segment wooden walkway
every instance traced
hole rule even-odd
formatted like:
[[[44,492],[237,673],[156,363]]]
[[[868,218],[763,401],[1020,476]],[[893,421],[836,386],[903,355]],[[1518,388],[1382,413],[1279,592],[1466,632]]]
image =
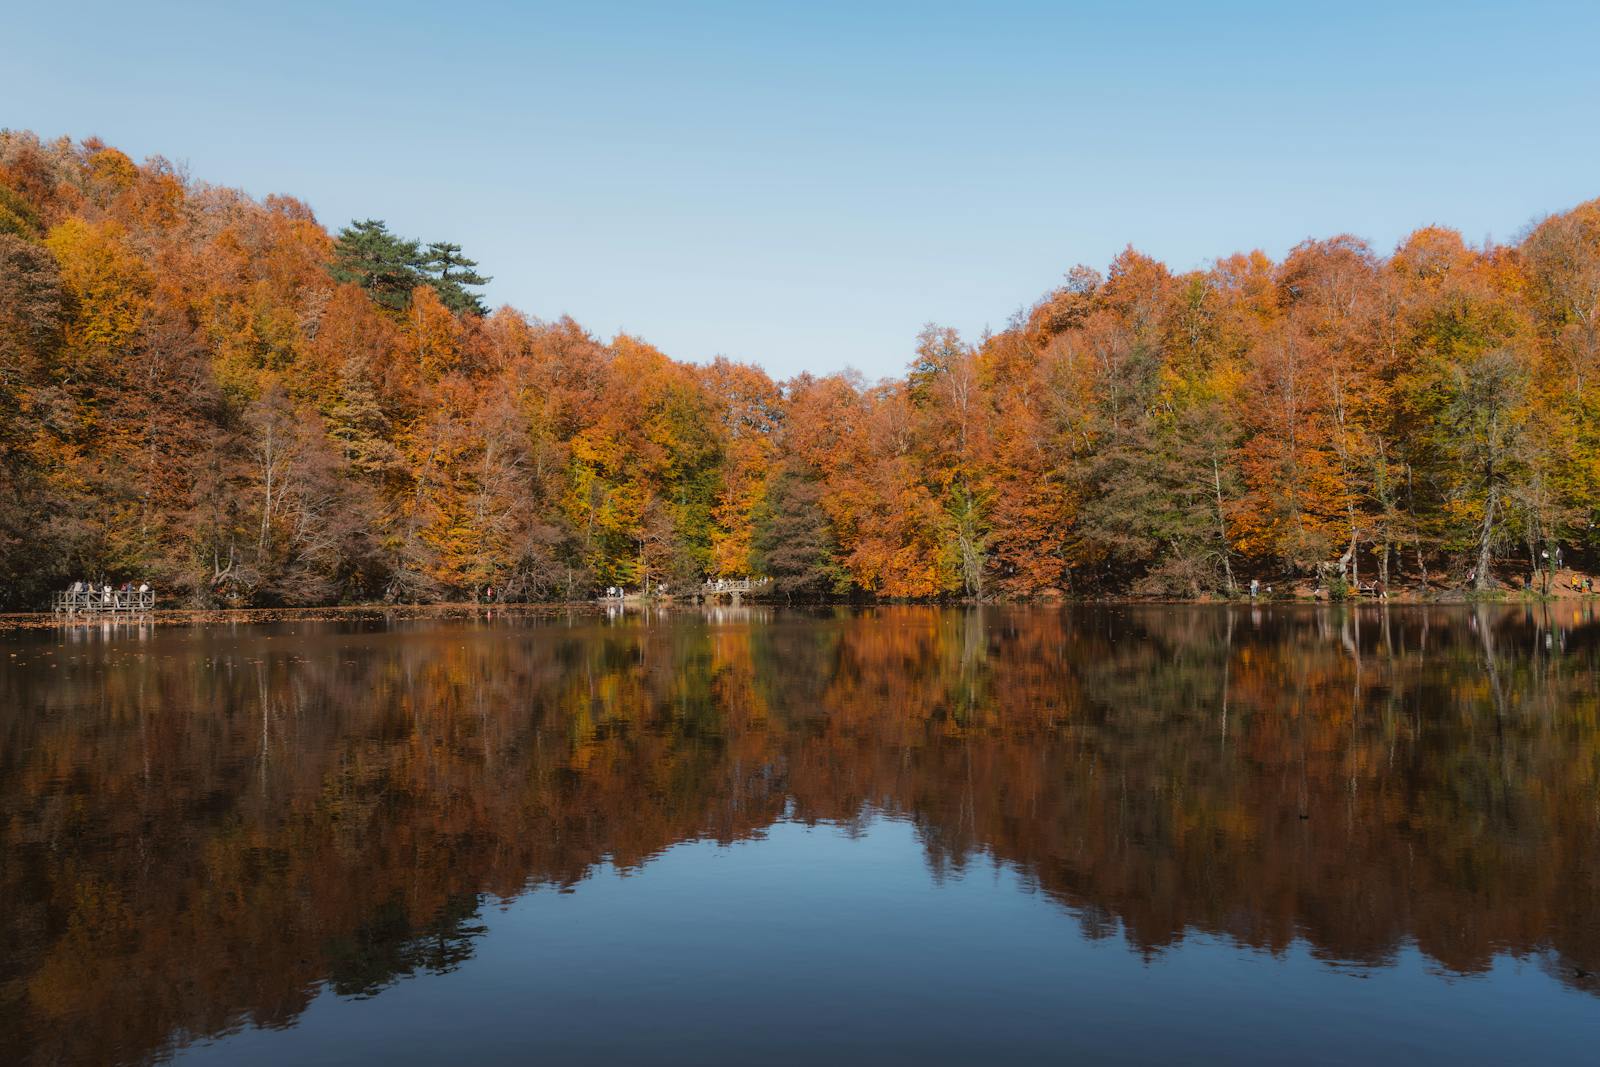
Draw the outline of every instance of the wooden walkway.
[[[703,601],[726,597],[735,604],[739,604],[744,596],[765,591],[770,584],[769,579],[718,579],[703,583],[698,595]]]
[[[727,598],[738,604],[744,596],[766,592],[770,587],[770,579],[747,579],[717,579],[704,581],[699,587],[691,587],[689,591],[676,595],[698,601]],[[603,594],[595,599],[600,603],[617,604],[642,602],[648,598],[636,593],[615,591]]]
[[[122,614],[149,611],[155,607],[156,596],[153,590],[94,590],[81,589],[76,591],[65,591],[54,594],[52,598],[52,611],[58,614]]]
[[[723,579],[703,582],[701,590],[704,594],[727,593],[738,593],[743,594],[753,592],[761,583],[749,579],[733,580]]]

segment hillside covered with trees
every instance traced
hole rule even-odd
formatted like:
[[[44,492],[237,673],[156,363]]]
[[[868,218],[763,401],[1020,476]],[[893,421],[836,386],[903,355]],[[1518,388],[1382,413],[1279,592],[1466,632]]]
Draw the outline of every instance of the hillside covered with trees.
[[[932,325],[917,339],[905,377],[873,384],[849,373],[776,382],[750,364],[676,362],[636,337],[600,341],[570,319],[547,322],[481,303],[479,266],[449,241],[413,242],[368,219],[330,235],[303,202],[205,185],[156,157],[139,166],[112,146],[0,134],[0,606],[30,607],[73,578],[152,580],[172,602],[236,605],[463,599],[490,585],[511,599],[575,598],[610,584],[685,586],[707,576],[769,575],[786,594],[871,596],[1228,595],[1248,578],[1479,587],[1559,546],[1578,556],[1600,546],[1594,522],[1600,473],[1600,200],[1539,221],[1513,245],[1470,246],[1453,230],[1423,227],[1386,255],[1351,236],[1304,242],[1279,263],[1258,252],[1221,257],[1206,269],[1180,274],[1129,248],[1102,272],[1082,266],[999,333],[973,341]]]

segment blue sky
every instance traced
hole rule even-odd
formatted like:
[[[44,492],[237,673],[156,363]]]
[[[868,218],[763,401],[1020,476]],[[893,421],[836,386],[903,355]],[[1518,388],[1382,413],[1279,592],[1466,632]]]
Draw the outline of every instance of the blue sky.
[[[777,375],[855,367],[873,377],[901,372],[921,324],[934,320],[975,336],[1045,293],[1078,261],[1101,267],[1129,242],[1183,270],[1256,246],[1276,256],[1304,238],[1353,231],[1385,250],[1419,224],[1453,225],[1473,240],[1510,238],[1536,217],[1600,195],[1600,3],[1173,4],[717,3],[425,4],[396,0],[383,4],[76,3],[15,5],[6,17],[9,41],[0,70],[0,126],[78,137],[98,135],[138,157],[159,152],[209,182],[301,196],[331,228],[371,215],[412,236],[459,241],[495,277],[487,296],[545,318],[569,313],[602,337],[626,329],[680,358],[753,360]]]

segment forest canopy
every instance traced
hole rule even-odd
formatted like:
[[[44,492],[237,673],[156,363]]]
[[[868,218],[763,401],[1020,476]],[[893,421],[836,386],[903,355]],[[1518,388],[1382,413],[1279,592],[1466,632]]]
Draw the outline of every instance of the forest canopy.
[[[403,239],[369,218],[330,235],[304,203],[194,182],[160,157],[138,164],[111,146],[0,132],[0,153],[0,604],[27,608],[74,578],[153,581],[171,604],[273,604],[470,598],[489,586],[508,599],[576,598],[608,585],[686,587],[709,577],[767,576],[787,596],[984,597],[1235,594],[1247,579],[1485,587],[1556,552],[1592,554],[1600,457],[1600,199],[1538,221],[1513,244],[1468,245],[1455,230],[1424,226],[1386,254],[1349,235],[1302,242],[1278,263],[1258,251],[1224,256],[1202,269],[1179,273],[1130,247],[1102,271],[1080,265],[1001,332],[972,341],[935,325],[920,334],[903,378],[872,383],[850,373],[775,381],[752,364],[677,362],[634,336],[600,340],[569,319],[544,322],[507,307],[489,311],[476,290],[488,281],[457,244]]]

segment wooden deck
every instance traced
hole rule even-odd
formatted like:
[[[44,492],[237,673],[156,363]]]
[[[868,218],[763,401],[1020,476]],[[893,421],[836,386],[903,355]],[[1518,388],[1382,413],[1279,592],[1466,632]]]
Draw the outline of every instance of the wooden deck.
[[[691,587],[687,591],[669,595],[663,595],[665,599],[684,598],[695,601],[702,601],[726,598],[738,604],[744,596],[761,593],[770,589],[770,579],[747,579],[718,579],[705,581],[698,587]],[[625,592],[619,594],[603,594],[596,598],[597,602],[614,605],[646,602],[649,598],[638,593]]]
[[[760,583],[750,579],[732,580],[725,579],[704,582],[701,589],[703,594],[728,593],[748,594],[759,587]]]
[[[156,597],[154,590],[139,591],[99,590],[92,592],[86,590],[70,591],[55,593],[52,598],[52,611],[58,614],[122,614],[150,611],[155,607]]]
[[[764,592],[771,583],[766,579],[718,579],[703,583],[698,594],[699,598],[706,601],[726,598],[735,604],[740,604],[744,596]]]

